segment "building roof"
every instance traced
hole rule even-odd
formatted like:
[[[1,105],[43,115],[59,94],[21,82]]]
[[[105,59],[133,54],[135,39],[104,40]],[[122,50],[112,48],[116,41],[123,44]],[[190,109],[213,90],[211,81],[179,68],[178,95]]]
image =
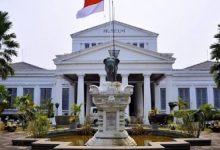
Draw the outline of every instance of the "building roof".
[[[108,22],[92,27],[78,32],[71,34],[71,37],[74,37],[86,32],[96,29],[103,27],[110,24],[114,24],[112,22],[116,23],[115,24],[116,26],[116,24],[124,26],[138,31],[142,31],[140,32],[151,34],[153,36],[157,36],[160,34],[153,32],[151,32],[151,31],[136,27],[125,23],[114,20],[115,21]]]
[[[206,61],[198,64],[197,64],[184,68],[184,70],[201,71],[209,71],[211,66],[214,65],[214,62],[210,61]]]
[[[16,71],[46,71],[46,69],[38,67],[39,66],[34,66],[34,65],[24,62],[17,62],[19,63],[14,63],[12,64],[12,68]]]
[[[131,45],[119,41],[115,41],[115,47],[121,50],[121,54],[123,51],[129,52],[128,55],[124,55],[120,54],[121,56],[120,57],[121,61],[127,61],[127,63],[130,63],[130,61],[141,62],[146,63],[146,61],[150,62],[161,61],[171,62],[174,63],[175,59],[171,53],[160,53],[153,51],[140,48],[136,46]],[[106,49],[112,48],[113,42],[111,41],[112,42],[107,42],[97,46],[91,47],[85,50],[76,51],[69,54],[60,55],[56,55],[56,58],[53,60],[56,65],[60,63],[77,63],[77,64],[81,62],[87,63],[89,64],[93,62],[101,62],[100,59],[102,60],[106,57],[102,57],[110,55],[107,53],[106,55]]]

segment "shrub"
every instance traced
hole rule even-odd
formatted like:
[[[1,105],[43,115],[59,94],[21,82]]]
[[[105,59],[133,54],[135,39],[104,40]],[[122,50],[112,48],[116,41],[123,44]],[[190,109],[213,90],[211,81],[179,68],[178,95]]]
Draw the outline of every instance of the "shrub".
[[[170,122],[173,122],[173,115],[171,114],[157,114],[154,116],[148,116],[148,117],[150,124],[155,123],[159,124],[160,125],[167,125],[169,121]]]
[[[142,117],[138,117],[135,124],[132,128],[131,133],[133,135],[140,135],[144,134],[144,126]]]
[[[50,123],[47,117],[48,116],[46,116],[41,113],[37,113],[36,115],[36,119],[29,122],[28,126],[28,130],[31,134],[32,132],[32,134],[34,138],[38,138],[45,137],[45,135],[47,135],[50,125]]]
[[[2,100],[1,102],[0,100],[0,115],[8,105],[8,102],[6,100]]]
[[[38,111],[36,106],[33,102],[31,96],[28,95],[24,96],[20,96],[16,97],[14,106],[18,109],[18,117],[21,119],[22,123],[22,127],[23,129],[27,127],[29,121],[31,121],[35,119],[35,115],[37,111]]]
[[[182,118],[187,115],[190,115],[196,112],[198,110],[177,110],[179,111],[174,111],[174,117],[178,118]]]
[[[46,100],[42,103],[44,104],[41,104],[40,108],[45,114],[45,116],[46,114],[48,118],[53,118],[54,116],[54,104],[52,103],[52,99],[51,98]]]
[[[213,115],[213,120],[220,120],[220,112],[217,112],[217,113]]]
[[[183,131],[190,135],[192,137],[196,137],[198,138],[203,127],[203,123],[197,120],[195,122],[195,115],[193,115],[197,113],[193,113],[193,114],[188,115],[190,114],[184,116],[183,119],[183,123],[182,127],[181,127]]]
[[[202,105],[201,105],[199,109],[203,112],[205,116],[205,120],[208,121],[209,121],[213,120],[215,115],[218,113],[219,113],[217,109],[212,106],[211,104],[206,103]]]
[[[92,122],[89,116],[87,117],[86,117],[85,121],[82,127],[82,134],[85,135],[91,135],[93,133]]]
[[[1,120],[0,122],[0,131],[3,131],[4,130],[4,126],[5,126],[3,122]]]

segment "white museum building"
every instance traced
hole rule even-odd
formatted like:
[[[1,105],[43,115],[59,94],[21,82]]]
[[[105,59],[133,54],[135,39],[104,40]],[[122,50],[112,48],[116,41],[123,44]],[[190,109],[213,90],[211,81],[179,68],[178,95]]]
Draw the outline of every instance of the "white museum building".
[[[120,22],[114,21],[115,28],[113,32],[111,24],[109,22],[72,34],[71,33],[72,43],[72,52],[68,54],[57,55],[53,61],[56,66],[56,70],[49,70],[32,65],[25,62],[15,63],[13,65],[16,75],[10,77],[6,80],[1,80],[0,84],[4,84],[8,89],[11,94],[11,98],[28,94],[31,95],[36,104],[40,104],[51,97],[54,103],[59,103],[58,115],[66,115],[70,113],[70,108],[73,103],[83,104],[82,110],[80,116],[81,120],[90,114],[90,108],[94,105],[91,97],[89,93],[89,86],[93,84],[98,85],[106,80],[106,74],[103,62],[104,59],[109,56],[108,50],[113,49],[112,32],[115,34],[115,48],[120,51],[118,58],[120,59],[117,78],[124,85],[134,85],[134,92],[131,98],[131,103],[125,112],[131,116],[143,117],[145,122],[148,123],[147,114],[153,108],[157,108],[160,112],[169,113],[170,109],[168,105],[169,101],[177,101],[178,97],[190,103],[190,109],[196,109],[201,105],[205,103],[209,103],[216,107],[220,108],[220,90],[217,89],[212,77],[209,73],[209,69],[213,62],[207,61],[182,69],[173,69],[173,64],[175,63],[175,59],[171,53],[160,53],[157,48],[157,40],[158,34],[153,32]]]

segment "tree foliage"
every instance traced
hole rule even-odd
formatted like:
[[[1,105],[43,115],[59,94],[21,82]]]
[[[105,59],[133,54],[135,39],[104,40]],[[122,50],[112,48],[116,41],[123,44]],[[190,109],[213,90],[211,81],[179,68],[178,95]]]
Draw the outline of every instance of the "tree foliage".
[[[30,121],[28,124],[28,131],[33,134],[31,135],[35,138],[41,138],[46,136],[50,127],[50,123],[47,117],[44,113],[40,112],[36,112],[35,117],[35,119]]]
[[[18,114],[21,120],[22,120],[22,124],[23,130],[26,126],[27,127],[29,121],[34,120],[35,118],[35,113],[37,112],[37,108],[35,104],[34,106],[33,100],[32,102],[31,96],[28,95],[24,96],[16,97],[14,106],[18,109]]]
[[[218,28],[219,32],[213,37],[217,39],[217,42],[211,45],[210,47],[212,50],[211,55],[211,59],[215,61],[214,65],[210,68],[210,73],[213,74],[213,77],[216,84],[219,89],[220,87],[220,25],[219,23]]]
[[[47,99],[49,100],[45,100],[43,103],[42,105],[41,103],[40,109],[42,109],[42,110],[48,118],[53,118],[54,116],[54,105],[52,101],[52,99]]]
[[[10,64],[11,64],[13,55],[14,56],[18,56],[17,55],[16,47],[17,49],[19,46],[19,44],[15,41],[16,35],[15,33],[9,33],[9,29],[10,30],[12,26],[12,21],[11,23],[8,19],[8,14],[9,13],[0,11],[0,74],[3,80],[8,79],[6,78],[10,75],[14,75],[14,71]]]
[[[0,115],[8,105],[8,103],[7,99],[9,95],[9,93],[5,86],[4,85],[0,85]]]

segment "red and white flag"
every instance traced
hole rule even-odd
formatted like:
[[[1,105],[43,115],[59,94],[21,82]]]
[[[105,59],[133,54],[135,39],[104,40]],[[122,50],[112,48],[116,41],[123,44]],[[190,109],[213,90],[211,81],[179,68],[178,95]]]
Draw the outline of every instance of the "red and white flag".
[[[91,14],[99,12],[104,11],[104,0],[85,0],[84,7],[80,10],[77,12],[76,18],[82,18],[90,15]]]

